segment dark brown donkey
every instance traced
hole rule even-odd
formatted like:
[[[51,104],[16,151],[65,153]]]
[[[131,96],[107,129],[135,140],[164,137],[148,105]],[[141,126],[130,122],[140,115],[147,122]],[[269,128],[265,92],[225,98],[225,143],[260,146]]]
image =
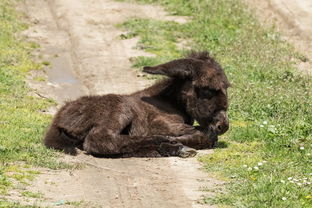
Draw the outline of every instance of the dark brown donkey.
[[[168,76],[170,78],[161,81],[148,88],[129,95],[120,95],[112,94],[97,96],[85,96],[65,104],[57,113],[45,137],[44,142],[47,147],[63,150],[71,155],[76,153],[75,147],[81,148],[90,154],[108,157],[151,156],[179,156],[184,157],[196,155],[195,149],[212,148],[217,140],[217,136],[227,131],[229,127],[228,118],[226,112],[228,107],[227,90],[229,83],[223,70],[218,63],[205,52],[192,52],[186,58],[174,60],[167,63],[152,67],[144,67],[143,72]],[[194,120],[198,121],[200,127],[193,127]]]

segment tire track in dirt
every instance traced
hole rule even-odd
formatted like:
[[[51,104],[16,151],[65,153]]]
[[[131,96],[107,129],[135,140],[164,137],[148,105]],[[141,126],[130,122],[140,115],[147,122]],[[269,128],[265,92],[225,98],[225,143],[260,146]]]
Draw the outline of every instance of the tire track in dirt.
[[[37,42],[42,46],[35,52],[51,62],[51,66],[47,70],[47,74],[38,74],[42,76],[47,76],[47,83],[30,80],[30,85],[45,97],[51,97],[57,100],[59,104],[86,94],[130,93],[143,88],[151,83],[138,77],[135,71],[131,69],[129,58],[140,55],[151,55],[134,49],[138,39],[120,40],[120,36],[123,32],[116,29],[115,25],[135,16],[184,22],[183,18],[169,16],[159,7],[116,2],[108,0],[33,0],[24,2],[23,8],[30,20],[35,25],[23,33],[30,39]],[[81,153],[75,157],[62,154],[62,160],[69,163],[82,164],[84,168],[73,170],[53,170],[43,169],[42,172],[28,189],[33,192],[40,192],[44,194],[44,200],[30,201],[41,206],[52,206],[61,200],[73,202],[84,201],[78,206],[83,207],[112,207],[116,208],[175,207],[213,207],[198,203],[204,196],[214,194],[201,191],[206,187],[212,188],[218,186],[222,183],[209,177],[202,169],[196,158],[183,159],[179,158],[140,158],[112,159],[96,158]],[[62,204],[57,207],[74,207],[69,204]]]

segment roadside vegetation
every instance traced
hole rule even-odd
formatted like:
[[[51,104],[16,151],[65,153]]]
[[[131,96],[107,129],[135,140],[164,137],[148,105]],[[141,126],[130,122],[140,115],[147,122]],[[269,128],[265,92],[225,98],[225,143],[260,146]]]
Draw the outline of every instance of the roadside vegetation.
[[[35,175],[39,173],[38,171],[33,171],[31,167],[37,166],[53,168],[59,168],[64,166],[55,160],[55,153],[45,148],[41,143],[43,133],[51,117],[41,112],[54,103],[52,100],[37,98],[30,96],[31,91],[27,86],[25,82],[27,73],[31,70],[40,70],[43,66],[32,61],[30,53],[36,45],[32,43],[28,43],[17,38],[17,34],[27,27],[19,21],[20,18],[13,8],[15,1],[9,0],[1,0],[0,3],[0,207],[24,207],[15,203],[9,203],[6,199],[10,194],[10,189],[19,187],[21,190],[21,184],[27,185],[28,182],[33,179]],[[27,206],[31,208],[36,206]]]
[[[233,87],[229,89],[230,103],[229,115],[231,128],[222,138],[219,146],[214,153],[200,158],[207,170],[226,181],[225,193],[217,193],[217,197],[204,199],[206,203],[215,204],[226,207],[290,207],[295,208],[312,207],[312,170],[311,166],[312,158],[312,80],[297,71],[295,65],[301,61],[308,60],[297,52],[276,33],[273,28],[263,28],[239,0],[198,0],[194,1],[178,0],[138,0],[135,2],[144,3],[159,4],[165,7],[170,14],[185,16],[189,22],[182,24],[169,21],[162,21],[134,18],[120,25],[126,32],[120,38],[131,38],[137,36],[141,39],[136,47],[155,54],[155,57],[137,57],[133,59],[133,65],[138,68],[147,65],[153,65],[175,58],[180,57],[190,48],[200,50],[208,50],[222,64]]]

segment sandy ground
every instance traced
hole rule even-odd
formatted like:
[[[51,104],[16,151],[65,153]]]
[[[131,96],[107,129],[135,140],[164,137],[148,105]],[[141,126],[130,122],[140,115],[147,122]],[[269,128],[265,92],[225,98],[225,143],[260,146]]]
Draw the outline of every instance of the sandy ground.
[[[297,50],[303,54],[309,60],[303,59],[298,65],[298,69],[303,72],[312,75],[312,0],[265,0],[261,1],[255,0],[245,0],[246,3],[254,10],[256,15],[259,19],[264,25],[270,25],[274,24],[279,31],[285,39],[294,45]]]
[[[23,33],[29,39],[39,43],[41,47],[35,51],[35,55],[51,63],[45,73],[39,71],[33,72],[29,82],[30,86],[34,88],[39,96],[54,98],[59,104],[86,94],[129,93],[143,88],[150,84],[145,80],[140,78],[132,68],[128,58],[140,55],[151,55],[134,49],[137,39],[123,40],[119,37],[123,32],[117,29],[114,25],[134,16],[177,21],[181,23],[188,21],[184,18],[168,16],[160,7],[122,3],[106,0],[33,0],[24,2],[21,8],[27,15],[33,26]],[[27,201],[41,206],[56,207],[108,207],[121,208],[184,207],[213,207],[200,203],[204,195],[214,195],[203,189],[215,189],[223,184],[205,173],[196,158],[183,159],[179,158],[145,158],[111,159],[96,158],[82,153],[75,157],[66,155],[62,155],[61,159],[69,163],[80,164],[81,168],[70,170],[41,170],[42,172],[27,190],[42,193],[44,198]],[[36,81],[35,77],[45,77],[47,81]],[[13,198],[17,200],[22,200],[17,193]],[[63,204],[68,201],[68,202],[80,202]],[[203,153],[213,152],[209,150]]]

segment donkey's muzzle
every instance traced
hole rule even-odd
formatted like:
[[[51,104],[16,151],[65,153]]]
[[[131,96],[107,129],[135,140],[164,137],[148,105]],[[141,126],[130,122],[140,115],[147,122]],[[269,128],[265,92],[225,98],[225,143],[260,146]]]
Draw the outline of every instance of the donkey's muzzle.
[[[225,111],[222,111],[218,112],[214,119],[215,122],[214,123],[212,126],[213,132],[217,134],[218,135],[224,134],[229,128],[229,122],[228,117]]]

